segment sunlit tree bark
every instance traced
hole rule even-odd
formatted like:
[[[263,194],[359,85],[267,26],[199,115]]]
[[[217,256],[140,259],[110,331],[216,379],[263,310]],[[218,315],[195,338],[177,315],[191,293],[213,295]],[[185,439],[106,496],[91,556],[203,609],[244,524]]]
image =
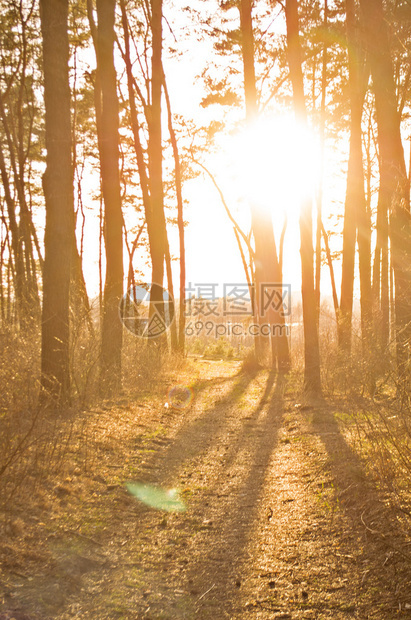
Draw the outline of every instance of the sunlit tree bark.
[[[77,222],[77,218],[80,212],[83,219],[82,228],[82,237],[84,233],[85,216],[82,204],[82,167],[84,171],[84,161],[79,163],[78,156],[78,146],[81,136],[81,129],[78,122],[79,112],[76,83],[77,69],[75,69],[75,74],[74,83],[72,91],[72,142],[73,180],[77,186],[78,211],[72,231],[72,248],[71,271],[70,304],[71,313],[80,325],[84,320],[87,324],[90,334],[94,334],[94,330],[93,323],[90,311],[90,306],[83,269],[83,245],[82,240],[80,252],[77,246],[76,232],[75,227]],[[77,62],[76,59],[77,50],[74,50],[75,66]]]
[[[367,82],[364,56],[359,35],[355,11],[355,0],[346,0],[346,23],[349,71],[350,127],[350,141],[344,218],[341,296],[338,330],[339,347],[344,354],[351,355],[352,319],[356,238],[358,228],[358,240],[360,263],[362,326],[363,336],[366,337],[370,328],[371,299],[370,260],[370,224],[367,213],[364,186],[364,177],[362,157],[362,114]]]
[[[121,385],[122,326],[119,315],[119,306],[123,291],[123,251],[121,194],[119,168],[119,109],[114,61],[114,47],[115,35],[114,30],[115,0],[97,0],[97,61],[101,92],[100,160],[102,189],[104,204],[104,234],[106,257],[106,277],[105,277],[101,343],[101,384],[104,393],[109,394],[119,389]]]
[[[41,361],[43,394],[50,394],[61,403],[69,395],[69,298],[71,243],[70,232],[74,224],[73,195],[69,76],[68,71],[69,49],[67,29],[68,25],[68,0],[40,0],[43,46],[44,90],[46,121],[46,130],[47,166],[43,181],[46,204],[45,252],[43,275],[42,344],[42,356]]]
[[[179,292],[179,318],[178,341],[178,350],[183,353],[185,349],[185,297],[186,275],[185,240],[185,236],[183,210],[182,178],[180,158],[177,137],[174,128],[169,94],[164,75],[164,91],[167,105],[168,125],[169,132],[173,153],[175,177],[175,185],[177,204],[177,220],[179,235],[179,257],[180,269]]]
[[[133,75],[130,47],[130,28],[124,0],[120,0],[125,48],[122,54],[126,67],[132,131],[142,193],[152,267],[152,277],[151,302],[162,301],[162,287],[164,283],[164,266],[166,264],[167,280],[172,289],[172,275],[164,207],[163,174],[162,120],[161,116],[162,104],[162,88],[164,88],[167,104],[168,122],[176,166],[176,188],[179,218],[182,212],[181,181],[176,154],[178,154],[172,123],[171,113],[162,62],[162,2],[155,0],[145,6],[150,9],[147,16],[149,20],[152,36],[151,77],[147,102]],[[142,105],[148,128],[148,163],[147,165],[140,135],[141,131],[137,109],[137,101]],[[172,324],[171,329],[171,342],[173,350],[178,349],[176,325]],[[180,303],[184,304],[185,289],[181,290],[181,277],[180,279]],[[179,259],[184,268],[184,240],[183,243],[183,257]],[[165,346],[167,341],[163,337],[160,342]],[[182,274],[185,284],[185,273],[183,268]],[[181,249],[181,230],[180,232],[180,251]]]
[[[146,161],[140,135],[141,128],[138,118],[135,87],[138,86],[133,75],[130,47],[130,36],[128,19],[124,0],[120,0],[125,48],[123,56],[126,65],[127,81],[129,100],[131,128],[133,135],[133,144],[137,162],[145,216],[150,248],[150,253],[152,253],[152,247],[154,233],[151,215],[152,210],[150,192],[150,185]],[[144,109],[147,109],[147,103],[143,98],[140,89],[138,93]]]
[[[315,287],[317,310],[317,324],[319,329],[321,294],[321,258],[322,248],[321,241],[322,233],[321,229],[322,215],[324,172],[325,139],[326,117],[327,72],[328,56],[328,48],[327,39],[324,40],[322,54],[321,96],[319,136],[320,140],[320,162],[319,187],[317,195],[316,238],[315,259]],[[328,0],[324,0],[324,6],[323,27],[325,32],[328,25]],[[313,106],[316,98],[313,95]]]
[[[302,280],[302,297],[304,332],[304,355],[305,359],[304,386],[306,394],[320,395],[321,391],[319,343],[316,315],[316,299],[314,285],[314,265],[312,229],[312,200],[308,197],[301,206],[300,221]],[[302,69],[302,55],[299,34],[298,5],[297,0],[286,0],[286,7],[287,45],[288,61],[293,92],[295,115],[303,128],[307,122]]]
[[[271,217],[269,213],[252,204],[251,209],[252,228],[255,246],[255,270],[256,306],[260,319],[264,302],[261,287],[265,284],[282,284],[281,273],[276,248]],[[244,74],[244,87],[246,110],[246,121],[251,128],[257,116],[257,99],[254,57],[254,39],[252,21],[252,0],[242,0],[239,6],[240,10],[241,40]],[[267,317],[271,325],[278,324],[281,331],[276,333],[274,337],[275,343],[271,349],[277,355],[278,370],[287,371],[290,366],[290,359],[288,341],[284,328],[284,318],[281,311],[273,313],[271,309]],[[276,358],[272,358],[273,366],[276,362]],[[250,152],[249,157],[254,156]],[[256,354],[262,354],[259,350]],[[255,182],[250,178],[251,183]]]
[[[153,235],[150,244],[152,264],[152,278],[151,301],[155,303],[162,300],[162,289],[164,277],[164,263],[166,251],[166,228],[164,210],[163,175],[162,160],[162,136],[161,103],[163,78],[162,55],[162,0],[151,0],[152,59],[151,64],[151,106],[148,120],[149,130],[149,142],[148,146],[149,162],[149,174],[151,205],[151,221],[153,229]]]

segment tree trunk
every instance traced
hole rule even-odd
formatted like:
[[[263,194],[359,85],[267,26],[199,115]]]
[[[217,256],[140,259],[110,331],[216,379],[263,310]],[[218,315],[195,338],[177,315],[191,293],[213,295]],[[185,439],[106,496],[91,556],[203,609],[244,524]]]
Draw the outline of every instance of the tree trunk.
[[[16,215],[15,202],[12,196],[9,180],[3,153],[2,145],[0,143],[0,172],[4,191],[5,201],[7,207],[8,221],[8,226],[11,237],[11,247],[13,251],[13,255],[15,267],[14,278],[14,285],[17,307],[17,312],[20,322],[25,320],[25,316],[29,311],[29,298],[26,283],[26,277],[23,260],[23,253]]]
[[[323,194],[324,172],[325,137],[326,117],[326,100],[327,78],[327,66],[328,54],[327,41],[325,40],[323,47],[322,69],[321,82],[321,94],[320,125],[319,132],[321,153],[320,151],[320,172],[319,185],[317,197],[316,239],[315,260],[315,287],[317,310],[317,330],[319,328],[321,297],[321,234],[322,210]],[[324,10],[323,27],[326,31],[328,24],[328,0],[324,0]],[[315,104],[315,91],[313,94],[313,107]]]
[[[174,130],[170,99],[164,75],[164,90],[167,106],[169,134],[173,152],[175,176],[175,184],[177,203],[177,219],[179,235],[180,269],[179,294],[179,318],[178,341],[178,348],[180,352],[184,354],[185,348],[185,296],[186,274],[185,247],[185,236],[183,210],[182,181],[180,159],[176,134]]]
[[[135,83],[132,71],[132,64],[130,54],[130,40],[129,27],[125,4],[124,0],[120,0],[125,46],[125,51],[123,56],[126,66],[130,111],[131,128],[133,133],[133,140],[140,180],[140,185],[142,193],[144,211],[146,221],[150,247],[150,255],[152,252],[152,240],[154,232],[152,227],[151,218],[151,210],[152,212],[150,193],[149,180],[143,148],[140,137],[140,127],[138,119],[137,109],[134,89]],[[148,105],[144,102],[145,109]]]
[[[376,231],[377,235],[376,244],[374,255],[373,276],[373,298],[375,311],[374,330],[374,336],[379,355],[386,354],[386,350],[389,339],[389,314],[388,265],[388,260],[389,212],[389,169],[385,163],[380,158],[379,163],[379,189],[377,209]],[[381,358],[383,363],[388,361],[387,355]]]
[[[369,76],[369,70],[365,62],[365,51],[359,27],[359,21],[356,16],[355,0],[346,0],[346,22],[349,70],[349,80],[351,115],[350,160],[352,155],[352,170],[350,174],[350,186],[347,179],[347,190],[346,201],[355,203],[360,282],[361,326],[363,357],[368,359],[371,345],[372,315],[371,272],[371,214],[367,204],[364,186],[364,171],[362,153],[362,114]],[[351,341],[351,326],[350,335],[345,339]]]
[[[362,280],[365,298],[367,295],[367,284],[365,283],[367,268],[365,252],[367,248],[364,242],[367,237],[365,214],[366,206],[364,187],[364,177],[362,157],[362,115],[366,86],[364,60],[357,31],[354,0],[346,0],[346,24],[348,51],[349,77],[349,92],[351,117],[350,122],[350,142],[344,219],[343,240],[343,250],[341,294],[338,337],[340,351],[349,356],[351,352],[353,296],[355,259],[355,252],[357,229],[361,222],[361,236],[358,240],[361,251]]]
[[[167,289],[173,301],[172,303],[174,304],[174,291],[171,260],[170,250],[168,240],[166,237],[166,245],[165,260],[167,283]],[[175,353],[178,351],[178,335],[176,322],[177,321],[173,320],[170,326],[170,337],[171,351]]]
[[[17,130],[14,117],[8,118],[2,95],[0,93],[0,114],[2,121],[5,138],[7,144],[11,170],[13,175],[14,188],[20,213],[20,218],[18,222],[16,216],[10,220],[10,229],[13,236],[14,227],[18,241],[17,246],[13,243],[13,253],[18,249],[19,254],[16,264],[16,286],[18,278],[20,291],[16,291],[17,301],[21,300],[21,308],[17,310],[21,326],[30,328],[30,324],[33,318],[38,315],[40,304],[37,282],[37,275],[33,267],[34,262],[32,242],[32,235],[37,239],[31,215],[28,209],[25,193],[24,180],[21,176],[24,174],[23,163],[18,156],[21,149],[17,139],[17,132],[21,140],[21,134]],[[10,180],[3,177],[7,174],[3,153],[2,156],[2,181],[10,186]],[[8,203],[8,214],[10,219],[10,203],[6,196]],[[5,194],[7,190],[5,185]]]
[[[68,70],[69,53],[68,32],[68,0],[40,0],[41,26],[43,41],[43,52],[47,163],[46,171],[43,178],[43,182],[46,205],[45,254],[43,274],[42,345],[41,363],[43,396],[50,394],[60,403],[67,399],[69,392],[69,299],[71,244],[70,232],[74,224],[73,197],[69,75]]]
[[[259,321],[263,321],[264,292],[262,288],[265,284],[270,285],[275,284],[278,288],[278,294],[282,295],[282,283],[273,230],[271,216],[256,205],[252,203],[251,208],[252,227],[255,245],[255,274],[256,304]],[[241,0],[240,9],[241,41],[244,72],[244,86],[246,110],[246,121],[250,128],[257,116],[257,98],[254,59],[254,39],[252,21],[252,0]],[[290,369],[290,359],[288,341],[285,329],[285,322],[281,305],[279,311],[274,311],[270,308],[267,318],[272,327],[278,326],[271,335],[275,342],[271,347],[272,353],[276,352],[277,360],[272,358],[272,365],[278,364],[278,369],[284,373]],[[257,355],[261,355],[261,338],[256,340]],[[253,157],[252,152],[248,156]]]
[[[162,0],[152,0],[151,7],[152,52],[152,76],[150,84],[151,106],[146,102],[132,74],[132,65],[130,55],[130,42],[129,27],[124,0],[120,0],[125,46],[123,57],[126,65],[131,121],[134,145],[139,172],[152,266],[152,285],[150,297],[152,302],[162,301],[163,297],[164,263],[166,259],[168,242],[164,209],[162,157],[161,95],[164,78],[162,63]],[[143,105],[149,131],[148,152],[148,171],[140,136],[140,127],[137,113],[135,89]],[[161,338],[161,343],[166,346],[165,338]],[[153,304],[149,313],[155,312]],[[175,332],[171,339],[175,341]]]
[[[101,385],[104,393],[109,396],[119,390],[121,385],[122,326],[119,315],[119,306],[123,292],[123,250],[121,194],[119,167],[119,109],[114,61],[114,48],[115,34],[114,30],[115,8],[115,0],[97,0],[97,61],[101,90],[100,162],[102,189],[104,204],[104,234],[106,258],[106,270],[103,307],[101,353]]]
[[[155,303],[163,300],[162,288],[164,277],[164,264],[166,248],[166,232],[164,210],[162,163],[162,138],[161,103],[163,76],[162,57],[162,0],[151,0],[152,57],[151,94],[151,107],[149,117],[149,143],[148,147],[149,157],[149,168],[151,207],[151,220],[153,231],[151,246],[152,270],[152,285],[150,301]]]
[[[70,305],[72,312],[77,319],[79,323],[86,322],[90,335],[94,335],[94,328],[91,313],[91,309],[85,281],[84,276],[82,259],[78,250],[75,230],[73,229],[72,243],[71,268],[70,301]]]
[[[381,178],[380,195],[390,214],[390,231],[392,258],[395,280],[395,315],[398,377],[401,387],[405,387],[405,383],[408,377],[408,361],[411,331],[411,310],[409,300],[409,293],[411,286],[411,221],[409,207],[408,185],[403,147],[401,139],[400,118],[397,109],[396,94],[387,28],[383,10],[382,0],[359,0],[363,16],[363,25],[366,37],[375,96]]]
[[[321,394],[320,364],[319,343],[316,314],[316,299],[314,285],[314,266],[312,230],[312,199],[305,199],[301,206],[300,223],[302,279],[302,297],[304,332],[304,355],[305,359],[304,382],[304,389],[307,394],[317,396]],[[298,4],[296,0],[286,0],[286,16],[288,55],[288,61],[292,85],[294,106],[296,117],[302,126],[307,125],[307,118],[304,93],[302,66],[302,55],[299,37]]]
[[[321,220],[321,229],[324,241],[328,266],[329,268],[332,291],[333,303],[335,315],[336,323],[338,326],[339,312],[339,305],[336,286],[335,281],[334,270],[332,260],[331,253],[329,245],[328,235]]]

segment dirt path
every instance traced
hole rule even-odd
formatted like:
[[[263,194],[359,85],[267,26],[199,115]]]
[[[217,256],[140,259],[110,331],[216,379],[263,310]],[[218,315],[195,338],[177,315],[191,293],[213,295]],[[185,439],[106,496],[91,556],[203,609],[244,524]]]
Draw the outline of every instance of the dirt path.
[[[88,414],[92,449],[86,472],[74,461],[65,481],[44,493],[41,522],[33,521],[25,537],[11,529],[2,546],[3,569],[0,575],[3,593],[2,618],[31,619],[192,619],[347,619],[351,618],[387,620],[411,616],[410,545],[396,530],[395,523],[366,476],[361,462],[344,437],[330,406],[302,407],[295,399],[290,385],[269,373],[241,374],[239,364],[198,361],[176,374],[174,382],[193,387],[194,400],[183,410],[165,406],[167,389],[174,384],[163,385],[159,395]],[[188,509],[184,512],[166,512],[149,508],[127,493],[124,482],[138,480],[168,489],[177,488]],[[23,551],[18,552],[18,544],[24,539]]]

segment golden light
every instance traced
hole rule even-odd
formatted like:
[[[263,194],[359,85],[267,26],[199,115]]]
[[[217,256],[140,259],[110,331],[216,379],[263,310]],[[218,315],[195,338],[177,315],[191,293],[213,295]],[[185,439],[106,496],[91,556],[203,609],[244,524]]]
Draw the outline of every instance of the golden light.
[[[298,224],[301,202],[304,197],[316,194],[320,169],[320,150],[317,138],[312,132],[302,129],[290,113],[262,119],[221,141],[219,150],[205,162],[216,181],[232,214],[244,232],[248,233],[251,224],[250,205],[269,210],[272,216],[275,237],[278,243],[285,216],[288,222],[284,254],[284,278],[298,290],[300,285],[300,259],[299,255],[300,239]],[[206,281],[210,273],[217,274],[220,281],[240,281],[243,276],[242,265],[231,223],[226,213],[216,189],[208,176],[204,175],[200,183],[194,180],[188,187],[191,192],[186,192],[191,203],[190,224],[187,230],[187,249],[191,257],[188,269],[190,278]]]
[[[302,200],[310,195],[314,196],[318,182],[320,169],[320,152],[318,141],[312,132],[304,128],[289,114],[274,117],[259,119],[233,137],[227,149],[227,156],[237,174],[237,188],[247,202],[271,212],[274,218],[278,216],[298,217]]]

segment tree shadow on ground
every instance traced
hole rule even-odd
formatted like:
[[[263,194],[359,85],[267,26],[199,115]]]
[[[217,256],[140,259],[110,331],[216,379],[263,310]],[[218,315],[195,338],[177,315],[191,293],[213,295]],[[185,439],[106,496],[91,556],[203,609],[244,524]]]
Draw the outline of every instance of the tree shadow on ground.
[[[403,533],[395,522],[395,515],[383,502],[377,488],[366,472],[366,465],[343,435],[335,413],[330,406],[324,405],[312,414],[311,425],[312,431],[319,437],[327,452],[327,464],[333,480],[338,506],[347,518],[351,528],[350,535],[360,541],[362,552],[357,559],[357,573],[360,577],[357,587],[358,600],[375,593],[374,607],[384,613],[397,614],[400,604],[403,610],[405,604],[410,602],[409,596],[411,581],[411,563],[410,542],[406,540]]]
[[[207,410],[201,409],[183,425],[167,447],[153,455],[151,474],[147,481],[168,488],[187,475],[186,483],[191,492],[186,513],[163,518],[140,504],[135,506],[140,528],[158,532],[153,542],[147,543],[145,550],[145,582],[152,593],[150,600],[152,618],[188,618],[199,617],[203,620],[228,617],[238,600],[238,589],[254,524],[261,509],[261,498],[270,461],[277,442],[278,431],[282,423],[284,378],[273,373],[240,374],[234,377],[232,387]],[[237,406],[243,396],[249,397],[248,390],[252,392],[252,401],[245,401],[245,407]],[[207,479],[202,478],[205,471]]]
[[[184,423],[171,440],[164,440],[163,445],[167,447],[160,453],[156,453],[149,461],[143,474],[147,482],[154,482],[164,484],[172,479],[183,468],[185,463],[190,462],[199,457],[211,446],[216,444],[218,436],[224,434],[229,418],[226,414],[233,405],[241,399],[256,376],[257,372],[252,373],[239,373],[229,378],[233,383],[228,392],[221,397],[217,397],[204,412],[201,408],[197,415]],[[204,385],[199,385],[202,391],[228,382],[217,378]],[[178,412],[177,415],[185,415],[184,412]],[[199,391],[198,386],[196,390],[198,396]],[[176,415],[175,411],[169,415]]]
[[[282,418],[282,403],[283,379],[278,377],[274,387],[275,374],[271,372],[267,379],[263,395],[252,413],[242,418],[236,433],[230,440],[219,468],[218,475],[193,508],[193,513],[211,517],[210,526],[205,528],[197,538],[193,556],[189,564],[187,572],[183,577],[183,583],[192,584],[193,591],[202,595],[191,602],[192,613],[203,619],[219,617],[229,617],[238,598],[238,588],[241,583],[241,568],[246,560],[246,550],[253,531],[253,525],[261,508],[260,501],[268,468],[273,451],[277,444],[277,437]],[[203,596],[209,587],[210,592]]]
[[[264,392],[257,406],[250,416],[244,420],[236,442],[232,444],[227,454],[225,468],[235,467],[235,462],[239,454],[243,455],[243,469],[237,481],[236,489],[226,499],[218,513],[213,541],[208,550],[192,569],[192,576],[202,570],[205,579],[209,580],[213,577],[212,570],[213,562],[218,561],[218,572],[214,577],[217,581],[215,591],[216,604],[220,606],[221,616],[225,613],[228,618],[234,609],[238,596],[238,587],[241,583],[241,568],[247,560],[246,555],[249,541],[253,534],[253,526],[262,507],[260,502],[270,461],[278,442],[278,431],[282,424],[284,379],[279,374],[275,383],[275,372],[268,376]],[[196,611],[201,618],[216,617],[217,610],[212,601],[199,601]],[[211,490],[213,497],[217,496],[221,484],[217,482]],[[221,609],[221,601],[224,601],[224,609]]]

